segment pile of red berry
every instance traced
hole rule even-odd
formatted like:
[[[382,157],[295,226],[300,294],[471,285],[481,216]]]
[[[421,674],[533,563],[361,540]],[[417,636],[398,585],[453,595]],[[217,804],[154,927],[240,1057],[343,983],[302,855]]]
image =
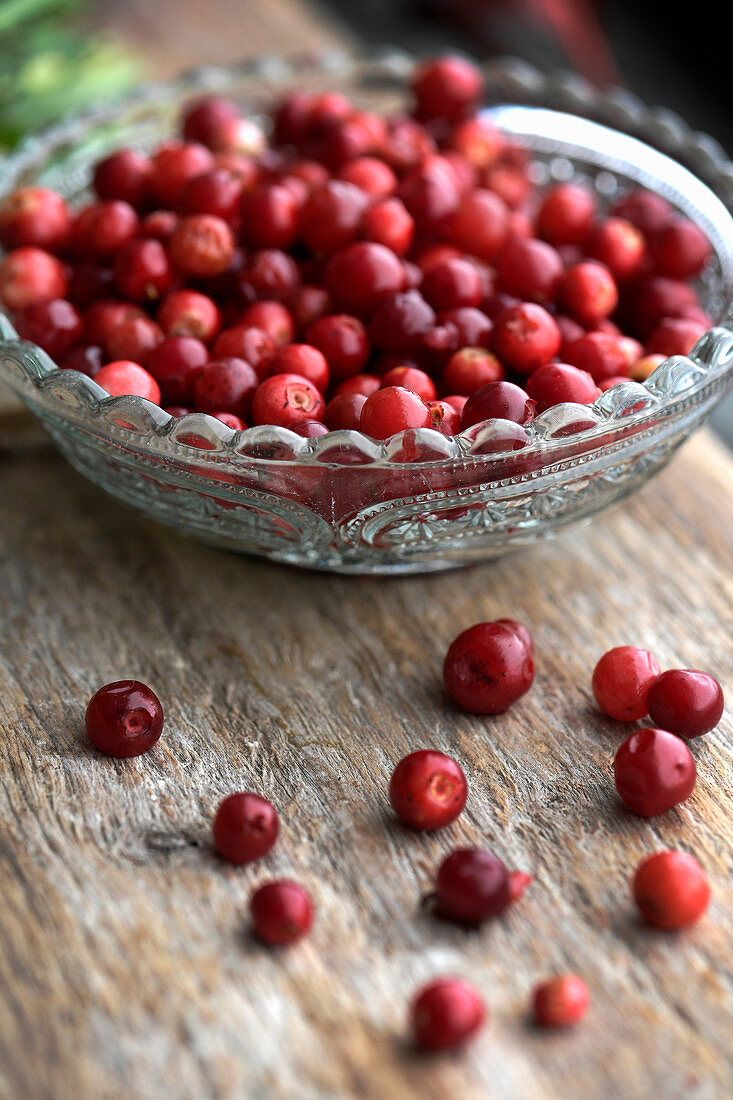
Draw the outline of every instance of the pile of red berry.
[[[480,72],[467,61],[446,57],[421,66],[413,77],[411,110],[386,117],[355,108],[342,94],[293,92],[275,107],[268,138],[229,101],[212,95],[185,107],[180,136],[148,155],[123,147],[100,161],[93,175],[94,201],[73,211],[56,192],[32,185],[13,192],[0,206],[0,299],[13,315],[20,335],[44,348],[62,367],[85,372],[111,394],[135,394],[161,404],[175,417],[194,410],[213,414],[234,429],[263,424],[280,425],[311,438],[336,429],[359,429],[379,440],[408,428],[431,427],[449,436],[491,418],[512,421],[521,432],[536,414],[565,401],[588,403],[622,379],[643,380],[666,355],[686,354],[711,322],[690,283],[706,265],[711,250],[703,233],[655,193],[634,189],[602,211],[590,186],[580,182],[560,183],[540,193],[532,183],[529,156],[479,113],[483,90]]]
[[[650,652],[625,645],[611,650],[600,659],[593,674],[593,691],[600,708],[613,718],[632,722],[648,713],[662,728],[637,729],[620,747],[613,762],[616,786],[627,807],[646,817],[671,809],[691,794],[696,778],[695,762],[684,740],[706,734],[718,723],[723,711],[723,692],[713,676],[692,670],[671,670],[662,674]],[[504,619],[467,628],[450,644],[442,675],[448,692],[461,708],[473,714],[494,715],[505,711],[531,687],[534,677],[534,644],[528,629],[514,620]],[[451,850],[438,867],[429,901],[435,917],[471,927],[502,915],[529,887],[533,876],[519,870],[509,871],[499,856],[478,847]],[[394,767],[389,786],[389,801],[402,823],[415,830],[436,830],[450,825],[463,811],[469,794],[465,772],[454,759],[437,750],[423,749],[409,754]],[[710,888],[704,870],[691,854],[675,850],[654,853],[639,864],[632,880],[632,894],[644,921],[661,929],[679,929],[695,923],[709,906]],[[120,681],[101,688],[87,705],[86,724],[91,741],[105,753],[122,758],[143,754],[157,742],[163,727],[163,709],[153,691],[137,681]],[[443,977],[419,989],[410,1007],[410,1026],[416,1043],[426,1050],[445,1050],[466,1043],[484,1024],[487,1012],[480,994],[464,980]],[[268,854],[281,830],[277,811],[267,799],[253,792],[236,792],[221,801],[213,822],[213,843],[222,857],[237,865],[249,864]],[[313,925],[314,907],[309,892],[297,882],[284,879],[264,883],[250,898],[252,931],[265,945],[291,945],[308,933]],[[531,995],[532,1016],[539,1027],[564,1027],[577,1023],[589,1008],[590,996],[584,981],[573,973],[540,982]]]

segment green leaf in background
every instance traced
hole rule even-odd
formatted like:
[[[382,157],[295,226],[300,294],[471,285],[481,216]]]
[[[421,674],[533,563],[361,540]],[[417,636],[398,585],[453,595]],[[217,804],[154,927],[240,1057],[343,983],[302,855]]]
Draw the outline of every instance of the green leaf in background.
[[[79,18],[87,6],[85,0],[1,0],[0,13],[0,147],[11,147],[26,133],[50,124],[70,113],[120,93],[132,85],[140,76],[141,65],[124,49],[98,36],[86,34],[80,29]]]

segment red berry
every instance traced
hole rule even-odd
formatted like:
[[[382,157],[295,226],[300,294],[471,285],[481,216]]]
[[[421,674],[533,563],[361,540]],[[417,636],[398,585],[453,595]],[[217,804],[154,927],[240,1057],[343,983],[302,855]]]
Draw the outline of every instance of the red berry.
[[[515,237],[507,242],[499,255],[497,263],[497,284],[500,291],[524,301],[532,301],[545,305],[556,297],[563,275],[563,261],[554,247],[541,241]]]
[[[136,235],[139,228],[139,218],[133,207],[125,201],[120,200],[98,201],[78,212],[74,221],[72,233],[72,248],[80,255],[99,257],[111,257]]]
[[[496,624],[506,627],[510,630],[517,636],[529,654],[534,655],[534,642],[531,633],[523,624],[511,619],[504,618],[496,620]]]
[[[607,218],[597,224],[591,232],[587,245],[588,255],[604,264],[617,282],[628,280],[638,273],[644,262],[646,251],[646,244],[643,236],[639,230],[629,222],[620,218]]]
[[[426,1051],[442,1051],[456,1048],[464,1044],[480,1030],[486,1019],[486,1010],[478,992],[466,982],[452,978],[439,978],[419,989],[410,1005],[410,1029],[416,1045]]]
[[[426,402],[434,401],[437,397],[437,391],[431,378],[423,371],[418,368],[407,366],[401,366],[390,369],[382,378],[379,388],[396,387],[401,387],[415,393]],[[369,392],[366,396],[370,396]]]
[[[475,347],[464,347],[451,356],[443,371],[443,387],[453,393],[461,395],[471,395],[491,384],[498,384],[504,379],[504,369],[496,356],[483,348]]]
[[[0,243],[4,249],[10,250],[28,246],[52,250],[62,247],[67,241],[71,226],[71,217],[65,200],[53,190],[32,186],[17,189],[5,197],[0,204]]]
[[[159,241],[152,239],[133,239],[123,246],[115,257],[114,268],[114,279],[119,292],[134,301],[154,301],[167,292],[172,282],[172,273],[165,249]]]
[[[143,205],[148,195],[150,178],[152,169],[149,158],[136,150],[122,147],[100,161],[95,168],[93,182],[95,190],[101,200],[122,200],[137,208]]]
[[[620,646],[611,649],[602,656],[595,667],[592,679],[592,688],[595,699],[600,709],[609,716],[620,721],[633,721],[643,718],[647,713],[647,695],[650,687],[659,674],[659,663],[650,651],[633,646]]]
[[[447,436],[456,435],[461,429],[461,417],[455,406],[443,398],[442,400],[428,400],[427,404],[430,411],[433,429],[438,431]]]
[[[195,214],[182,218],[172,234],[169,244],[170,257],[176,268],[187,275],[198,277],[214,276],[220,274],[228,269],[234,257],[234,238],[230,227],[222,218],[207,214]]]
[[[199,143],[213,149],[222,124],[240,119],[240,111],[233,101],[217,95],[208,95],[197,98],[185,105],[181,121],[181,131],[186,141]]]
[[[300,283],[300,273],[297,265],[291,256],[278,249],[263,249],[251,256],[244,274],[240,281],[240,291],[247,296],[278,301],[289,301]]]
[[[444,859],[439,868],[436,881],[436,901],[438,914],[443,918],[466,924],[478,924],[503,912],[509,903],[509,875],[502,861],[491,853],[480,849],[460,849],[453,852]]]
[[[95,376],[95,381],[112,396],[121,396],[126,395],[139,396],[159,405],[161,401],[161,393],[159,385],[155,379],[148,371],[138,364],[130,361],[120,360],[106,364]]]
[[[367,204],[367,196],[355,185],[339,180],[332,180],[320,187],[315,189],[306,201],[300,213],[299,228],[301,238],[313,252],[330,255],[345,247],[356,239],[364,210]]]
[[[470,62],[460,57],[447,56],[428,61],[419,66],[412,79],[412,89],[416,99],[418,116],[424,119],[440,118],[450,120],[462,117],[467,111],[477,105],[483,90],[483,78],[478,68]]]
[[[207,344],[215,337],[221,326],[221,311],[212,298],[193,290],[185,289],[169,293],[159,307],[156,319],[166,335],[170,336],[193,337]]]
[[[663,813],[688,798],[694,789],[697,773],[694,759],[687,745],[678,737],[661,729],[643,728],[635,731],[622,743],[615,755],[613,765],[616,788],[624,804],[635,813],[647,817]]]
[[[321,352],[316,348],[307,344],[290,344],[278,350],[273,357],[270,363],[269,374],[295,374],[305,378],[313,384],[321,393],[325,393],[329,382],[329,370],[327,361]]]
[[[106,343],[107,356],[109,360],[128,360],[147,367],[149,358],[152,352],[163,339],[163,332],[155,322],[144,316],[129,318],[114,328]]]
[[[180,213],[189,215],[202,214],[217,216],[232,225],[237,225],[239,221],[243,188],[241,179],[232,172],[222,168],[217,168],[188,180],[181,192],[178,205]]]
[[[291,430],[302,437],[309,438],[318,438],[329,433],[329,428],[324,422],[308,419],[296,421],[292,426]]]
[[[211,152],[202,145],[193,142],[187,143],[171,142],[160,147],[151,159],[151,170],[149,180],[149,188],[156,201],[164,208],[171,209],[177,206],[184,186],[188,180],[212,169],[214,164]]]
[[[63,264],[55,257],[41,249],[33,246],[25,246],[7,253],[0,262],[0,300],[11,310],[18,310],[45,299],[64,298],[68,290],[68,282]]]
[[[305,335],[306,342],[320,350],[328,362],[332,378],[336,380],[342,380],[360,372],[367,363],[369,356],[369,343],[364,326],[360,320],[347,314],[330,314],[317,319],[307,329]]]
[[[273,847],[279,833],[279,820],[277,812],[271,802],[256,793],[238,792],[226,797],[219,805],[213,823],[213,839],[218,852],[226,859],[235,864],[242,865],[261,858]]]
[[[134,679],[109,683],[101,688],[92,696],[87,707],[85,720],[88,735],[95,747],[108,755],[118,758],[130,758],[148,751],[160,738],[164,720],[163,708],[158,698],[148,686]]]
[[[191,387],[193,401],[197,410],[212,413],[221,410],[246,419],[250,412],[259,382],[256,372],[248,362],[236,357],[224,357],[212,360],[196,370]]]
[[[432,421],[430,411],[419,395],[399,386],[390,386],[381,389],[367,398],[361,410],[360,426],[362,431],[373,438],[383,440],[409,428],[432,427]]]
[[[448,258],[432,265],[425,274],[421,286],[421,292],[428,302],[437,310],[444,310],[467,306],[478,306],[484,296],[482,281],[477,267],[468,260],[457,258]]]
[[[397,185],[397,179],[395,173],[386,163],[373,156],[362,156],[353,159],[342,165],[337,172],[337,178],[354,185],[367,194],[376,198],[393,194]]]
[[[224,411],[219,411],[209,414],[220,421],[233,430],[237,431],[246,429],[246,423],[239,417],[230,412]]]
[[[366,395],[358,393],[336,395],[329,401],[324,412],[324,421],[330,430],[361,430],[361,412],[366,401]]]
[[[273,341],[279,347],[293,342],[295,335],[295,327],[292,315],[289,311],[280,301],[265,300],[254,303],[246,309],[239,319],[239,323],[246,327],[262,329]]]
[[[709,883],[704,870],[695,857],[683,851],[668,850],[655,853],[641,861],[635,873],[632,885],[633,896],[642,916],[647,923],[666,930],[675,930],[689,926],[697,922],[708,908],[711,894]]]
[[[325,409],[325,402],[316,387],[306,379],[296,374],[278,374],[270,377],[260,384],[256,391],[252,405],[252,419],[255,424],[269,424],[288,427],[302,419],[321,419]]]
[[[357,374],[350,377],[341,382],[336,388],[334,392],[334,396],[350,394],[361,394],[366,398],[381,388],[382,380],[377,375],[369,374]]]
[[[522,388],[510,382],[499,380],[486,383],[473,392],[465,404],[462,414],[462,424],[464,428],[492,419],[504,419],[523,425],[529,424],[535,416],[536,404]]]
[[[654,723],[661,728],[686,739],[698,737],[712,730],[719,723],[724,707],[724,698],[721,686],[715,678],[706,672],[686,669],[674,669],[663,673],[653,682],[648,691],[647,702],[648,712]]]
[[[637,228],[648,238],[652,237],[667,225],[673,217],[673,210],[669,202],[661,196],[653,192],[641,189],[635,189],[616,202],[611,209],[612,214],[628,221]]]
[[[599,383],[610,377],[622,376],[628,374],[628,369],[626,353],[620,338],[612,334],[593,330],[565,347],[564,354],[569,364],[590,375],[595,382]]]
[[[445,330],[454,335],[455,339],[451,341],[450,354],[456,350],[468,347],[485,349],[489,347],[493,326],[492,320],[480,310],[474,307],[459,307],[454,309],[441,311],[437,318],[438,324],[432,333],[427,333],[422,345],[426,345],[427,337],[440,332],[440,326]]]
[[[410,170],[403,178],[398,189],[397,195],[414,221],[417,236],[440,233],[445,230],[458,206],[460,197],[454,172],[448,162],[441,158],[431,158]]]
[[[297,235],[299,209],[297,200],[288,188],[279,183],[262,183],[244,194],[241,206],[241,234],[243,242],[250,248],[286,248],[293,243]]]
[[[509,873],[509,904],[513,904],[518,901],[526,890],[534,881],[533,876],[521,871],[516,870]]]
[[[74,369],[94,379],[104,363],[104,356],[101,348],[93,345],[87,345],[76,348],[63,358],[59,364],[60,369]]]
[[[55,360],[62,358],[82,339],[83,329],[82,319],[76,308],[65,299],[50,299],[31,303],[18,313],[16,319],[16,327],[20,338],[36,344],[41,347]]]
[[[332,304],[330,296],[323,286],[307,285],[296,288],[288,304],[299,334],[304,334],[310,325],[321,317],[332,312]]]
[[[581,185],[568,183],[555,185],[545,195],[537,215],[537,223],[538,235],[554,245],[574,244],[582,246],[588,236],[595,213],[595,199],[592,191]]]
[[[206,347],[200,340],[190,337],[168,337],[160,342],[151,352],[146,367],[159,384],[166,404],[189,404],[192,398],[195,379],[210,358]],[[226,402],[213,407],[227,409]]]
[[[486,169],[498,159],[505,142],[501,131],[488,119],[480,116],[461,121],[452,128],[449,140],[450,148],[463,157],[474,169]]]
[[[539,983],[532,992],[532,1010],[534,1021],[538,1026],[551,1028],[572,1026],[578,1023],[587,1012],[590,1002],[589,991],[584,981],[575,974],[565,974]]]
[[[403,758],[393,771],[389,788],[389,796],[392,807],[401,821],[414,829],[433,830],[446,826],[457,818],[465,806],[467,795],[467,784],[465,776],[459,765],[450,757],[434,750],[418,750]]]
[[[711,247],[707,238],[694,222],[684,218],[675,218],[655,234],[650,243],[650,250],[656,272],[660,275],[674,279],[690,279],[696,277],[702,270],[711,255]]]
[[[448,239],[466,253],[488,261],[493,260],[506,240],[508,229],[508,212],[506,206],[498,196],[488,190],[476,189],[462,199],[447,229]]]
[[[532,373],[526,384],[528,394],[536,404],[536,412],[541,413],[547,409],[561,403],[572,402],[583,404],[592,404],[600,395],[600,391],[590,374],[571,365],[560,363],[548,363]]]
[[[492,348],[503,363],[522,374],[530,374],[538,368],[548,363],[558,353],[561,342],[560,331],[555,321],[541,306],[531,303],[523,303],[506,310],[497,317],[492,334]]]
[[[213,347],[213,358],[236,358],[243,359],[251,365],[261,381],[267,377],[272,359],[277,350],[275,342],[265,331],[254,326],[244,325],[236,325],[222,331],[215,340]]]
[[[708,327],[706,323],[693,319],[683,317],[663,319],[655,328],[649,337],[646,344],[646,350],[648,354],[660,354],[666,357],[674,355],[689,355],[695,344],[705,332]]]
[[[121,324],[128,320],[136,318],[143,318],[147,316],[141,307],[133,304],[112,299],[107,299],[94,303],[86,309],[83,315],[84,325],[84,338],[86,343],[106,347],[107,343],[112,332]]]
[[[613,313],[618,303],[618,292],[612,276],[606,267],[594,261],[583,261],[568,268],[560,280],[558,291],[558,299],[564,308],[584,325],[593,326]]]
[[[435,314],[416,289],[394,295],[382,302],[377,308],[372,318],[369,330],[369,335],[373,343],[382,350],[402,355],[409,355],[418,349],[422,338],[434,324]]]
[[[290,945],[305,936],[312,928],[314,915],[312,901],[307,891],[297,883],[287,880],[279,880],[265,884],[254,893],[250,901],[250,910],[254,934],[267,945],[276,946]]]
[[[697,296],[693,288],[684,282],[668,279],[661,276],[635,281],[629,285],[627,293],[630,297],[628,304],[630,318],[636,330],[634,334],[645,339],[664,318],[684,316],[687,309],[698,307]]]
[[[350,313],[370,317],[380,302],[403,289],[405,279],[403,265],[395,253],[382,245],[371,242],[360,242],[348,246],[335,254],[328,263],[325,274],[325,286],[336,306]]]
[[[455,638],[447,652],[443,668],[445,687],[454,700],[462,709],[475,714],[497,714],[503,712],[529,690],[534,678],[534,661],[523,640],[510,628],[497,622],[483,622],[470,627]]]

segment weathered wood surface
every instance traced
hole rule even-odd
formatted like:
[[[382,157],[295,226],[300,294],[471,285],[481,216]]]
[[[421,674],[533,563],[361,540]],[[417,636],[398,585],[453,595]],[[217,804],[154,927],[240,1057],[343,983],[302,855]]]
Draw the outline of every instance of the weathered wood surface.
[[[628,505],[533,549],[475,569],[429,578],[374,580],[308,574],[200,547],[123,508],[71,471],[48,447],[0,450],[0,1097],[26,1100],[148,1097],[328,1100],[345,1097],[556,1100],[591,1098],[716,1100],[733,1092],[731,938],[731,715],[698,747],[698,787],[686,806],[647,822],[622,811],[614,794],[609,763],[626,728],[599,716],[590,703],[589,670],[605,647],[626,642],[650,645],[663,664],[708,667],[731,685],[732,462],[704,433]],[[506,716],[491,721],[463,715],[447,704],[440,687],[440,664],[450,638],[473,621],[504,615],[517,616],[536,633],[538,674],[534,689]],[[507,917],[473,934],[432,920],[419,906],[442,854],[465,843],[486,845],[537,880]],[[629,875],[643,853],[678,844],[696,852],[714,881],[714,904],[700,926],[678,937],[648,931],[637,922],[628,894]],[[468,809],[450,829],[430,836],[412,834],[392,820],[385,797],[389,772],[404,752],[428,744],[449,751],[464,764],[472,788]],[[405,1004],[418,983],[445,971],[470,976],[487,997],[492,1024],[464,1055],[435,1059],[418,1058],[404,1040]],[[90,750],[82,730],[85,702],[100,683],[137,676],[158,690],[168,710],[164,738],[146,758],[117,763]],[[283,817],[282,837],[270,856],[251,868],[231,869],[213,855],[208,835],[212,811],[225,792],[250,786],[273,798]],[[296,877],[311,887],[319,912],[313,936],[288,952],[257,947],[247,932],[246,905],[252,886],[275,874]],[[593,1012],[572,1035],[539,1035],[526,1022],[527,993],[537,979],[565,967],[580,971],[592,989]]]

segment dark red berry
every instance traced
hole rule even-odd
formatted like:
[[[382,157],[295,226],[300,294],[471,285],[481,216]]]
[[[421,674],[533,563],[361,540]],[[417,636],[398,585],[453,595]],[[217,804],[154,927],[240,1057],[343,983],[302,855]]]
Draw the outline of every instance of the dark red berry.
[[[196,370],[191,383],[191,391],[194,404],[197,410],[213,413],[221,410],[246,419],[249,415],[259,382],[256,372],[248,362],[236,357],[222,357],[207,362]]]
[[[155,301],[167,292],[172,283],[172,274],[167,254],[162,244],[155,239],[133,239],[123,246],[116,256],[114,264],[114,277],[116,286],[120,293],[134,301]]]
[[[483,622],[470,627],[456,637],[449,648],[444,662],[443,675],[446,688],[454,700],[462,709],[475,714],[497,714],[506,710],[530,688],[534,678],[534,661],[523,640],[508,626],[495,622]]]
[[[122,200],[137,208],[143,205],[148,195],[150,175],[152,170],[149,158],[136,150],[125,148],[117,150],[99,162],[95,168],[93,180],[95,190],[101,200]]]
[[[160,147],[151,159],[151,170],[149,180],[149,188],[154,198],[161,207],[169,209],[176,208],[183,188],[188,180],[210,170],[214,167],[213,157],[210,151],[202,145],[194,142],[185,143],[171,142]]]
[[[323,414],[325,423],[330,430],[361,430],[361,412],[367,399],[366,395],[359,393],[347,393],[334,396],[328,403]]]
[[[2,199],[0,206],[0,243],[4,249],[9,250],[30,246],[43,249],[54,250],[63,246],[68,239],[71,227],[71,217],[65,200],[54,191],[44,188],[30,186],[17,189]]]
[[[185,274],[196,277],[208,277],[220,274],[228,269],[234,257],[234,238],[230,227],[222,218],[208,214],[194,214],[182,218],[174,230],[169,243],[170,257],[176,268]]]
[[[510,382],[499,380],[486,383],[473,392],[464,406],[462,416],[462,424],[464,428],[492,419],[505,419],[524,425],[529,424],[535,416],[536,404],[522,388]]]
[[[446,826],[457,818],[465,806],[467,795],[467,785],[465,776],[459,765],[450,757],[438,751],[425,749],[413,752],[401,760],[392,773],[389,789],[390,802],[396,814],[407,825],[418,830],[432,830]]]
[[[599,708],[610,717],[620,721],[633,721],[643,718],[647,713],[647,695],[650,687],[660,673],[658,662],[651,652],[634,646],[619,646],[608,651],[599,660],[594,669],[592,680],[592,690]]]
[[[271,802],[256,793],[238,792],[226,797],[219,805],[213,823],[213,837],[216,848],[223,857],[233,863],[242,865],[263,857],[273,846],[279,833],[279,820],[277,812]]]
[[[590,374],[571,365],[560,363],[548,363],[534,371],[526,383],[527,393],[536,405],[536,411],[540,413],[553,406],[567,402],[575,402],[581,404],[590,404],[600,396],[600,391]]]
[[[443,371],[443,388],[452,393],[466,395],[474,394],[488,385],[498,385],[504,379],[504,369],[495,355],[481,347],[464,347],[451,356]]]
[[[30,303],[16,315],[16,328],[21,339],[26,340],[41,347],[55,360],[62,358],[81,340],[83,332],[83,324],[81,316],[75,307],[64,299],[50,299]]]
[[[363,214],[368,201],[366,195],[352,184],[339,180],[331,180],[320,188],[316,188],[306,201],[299,215],[299,234],[307,246],[316,253],[330,255],[345,247],[356,239]]]
[[[499,255],[497,263],[497,285],[500,291],[524,301],[531,301],[546,305],[555,299],[563,276],[563,262],[555,247],[533,238],[526,239],[515,237],[507,242]]]
[[[579,184],[568,183],[555,185],[545,195],[537,215],[537,229],[539,235],[555,246],[568,244],[583,245],[588,236],[595,213],[595,200],[592,190]]]
[[[436,881],[436,904],[438,914],[443,918],[466,924],[478,924],[503,912],[509,903],[509,875],[502,861],[491,853],[480,849],[460,849],[453,852],[444,859],[439,868]]]
[[[558,353],[561,342],[560,331],[554,319],[541,306],[531,303],[523,303],[506,310],[497,317],[492,334],[492,347],[501,362],[522,374],[529,374],[548,363]]]
[[[382,245],[371,242],[359,242],[350,245],[335,254],[328,263],[325,274],[325,287],[336,306],[350,313],[367,317],[371,315],[380,302],[402,290],[405,279],[403,265],[395,253]]]
[[[506,240],[508,231],[509,217],[506,205],[498,196],[487,190],[477,189],[462,199],[447,228],[447,238],[464,252],[488,261],[493,260]]]
[[[663,813],[688,798],[694,789],[696,778],[696,765],[689,748],[679,737],[660,729],[644,728],[635,731],[622,743],[615,755],[613,765],[616,788],[624,804],[635,813],[647,817]]]
[[[168,337],[158,343],[148,356],[147,368],[159,384],[166,404],[189,404],[193,396],[194,380],[210,358],[207,348],[200,340],[190,337]],[[213,407],[226,409],[228,405],[224,403]]]
[[[399,432],[409,428],[432,427],[432,421],[430,411],[419,395],[399,386],[390,386],[377,391],[366,399],[361,411],[360,425],[363,432],[375,439],[384,440]]]
[[[369,335],[373,343],[381,350],[408,356],[419,348],[422,338],[435,323],[435,312],[416,290],[409,290],[395,295],[382,302],[377,308],[372,318],[369,330]]]
[[[708,908],[711,894],[710,886],[704,870],[695,857],[683,851],[668,850],[655,853],[645,858],[638,866],[633,879],[632,887],[633,897],[645,922],[662,929],[673,930],[687,927],[697,922]]]
[[[486,1012],[482,999],[475,989],[467,983],[455,978],[439,978],[419,989],[410,1005],[410,1029],[416,1045],[426,1051],[442,1051],[457,1048],[473,1037],[485,1023]]]
[[[244,194],[241,206],[241,234],[243,242],[249,247],[257,249],[266,248],[284,249],[292,244],[297,235],[299,211],[298,202],[289,189],[281,184],[273,183],[262,183]]]
[[[480,70],[470,62],[458,56],[446,56],[423,63],[416,71],[412,79],[412,89],[414,93],[419,117],[425,119],[440,118],[450,120],[462,117],[467,111],[477,105],[483,90],[483,80]]]
[[[662,673],[650,686],[647,697],[648,712],[654,723],[661,728],[686,739],[691,739],[703,735],[713,729],[719,722],[724,708],[724,698],[721,686],[714,677],[704,671],[684,669],[674,669]]]
[[[273,946],[285,946],[296,942],[308,933],[312,928],[314,914],[312,901],[307,891],[297,883],[287,880],[280,880],[266,883],[254,893],[250,901],[250,910],[254,935],[266,944]]]
[[[54,255],[34,246],[24,246],[7,253],[0,261],[0,301],[11,310],[18,310],[45,299],[64,299],[68,290],[68,281],[64,266]]]
[[[257,388],[252,405],[252,419],[255,424],[269,424],[288,427],[302,419],[321,419],[325,409],[325,403],[319,391],[310,381],[296,374],[277,374],[266,379]]]
[[[674,279],[692,279],[700,273],[711,255],[711,247],[705,234],[691,220],[684,218],[674,218],[654,235],[650,243],[650,250],[656,272],[660,275]]]
[[[72,231],[72,248],[80,255],[98,257],[111,257],[136,235],[139,228],[139,218],[133,207],[123,200],[108,200],[95,203],[81,210],[75,218]]]
[[[618,292],[612,276],[606,267],[594,261],[583,261],[569,267],[561,278],[558,289],[558,300],[567,311],[584,325],[593,326],[613,313],[618,303]]]
[[[88,735],[95,747],[108,755],[119,758],[130,758],[148,751],[159,739],[162,731],[164,718],[162,705],[152,690],[142,683],[133,679],[109,683],[101,688],[92,696],[87,707],[85,720]]]
[[[346,314],[329,314],[315,320],[307,329],[305,335],[306,343],[319,349],[326,358],[333,380],[342,380],[362,371],[368,360],[370,348],[366,331],[363,324],[359,319]]]
[[[251,365],[261,381],[268,375],[273,358],[277,351],[275,341],[263,330],[254,326],[241,324],[233,326],[220,332],[213,345],[213,357],[217,359],[226,358],[234,358],[243,359]]]

